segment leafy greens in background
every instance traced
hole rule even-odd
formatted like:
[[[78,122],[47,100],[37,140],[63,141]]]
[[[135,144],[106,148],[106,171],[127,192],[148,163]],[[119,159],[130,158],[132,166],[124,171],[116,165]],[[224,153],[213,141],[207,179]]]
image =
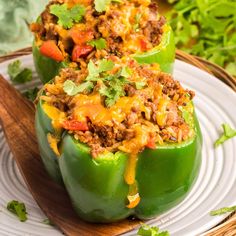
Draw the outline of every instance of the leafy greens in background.
[[[167,14],[167,18],[169,18],[171,26],[175,32],[175,39],[177,47],[187,52],[204,58],[225,68],[232,75],[236,76],[236,0],[168,0],[169,3],[174,4],[173,9]]]

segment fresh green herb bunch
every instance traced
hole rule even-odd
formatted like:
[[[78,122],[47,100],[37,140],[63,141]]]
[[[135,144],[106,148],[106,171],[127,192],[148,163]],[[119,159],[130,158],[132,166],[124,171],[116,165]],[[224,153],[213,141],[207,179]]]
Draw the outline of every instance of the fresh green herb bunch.
[[[204,58],[225,68],[232,75],[236,76],[236,9],[236,1],[234,0],[168,0],[169,3],[175,3],[172,11],[168,15],[169,20],[172,27],[175,32],[175,38],[176,46],[187,52]]]

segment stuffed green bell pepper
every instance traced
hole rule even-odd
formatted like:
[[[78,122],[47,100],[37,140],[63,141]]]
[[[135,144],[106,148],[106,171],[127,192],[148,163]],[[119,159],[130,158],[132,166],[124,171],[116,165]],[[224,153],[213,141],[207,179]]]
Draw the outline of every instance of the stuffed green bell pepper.
[[[175,54],[175,47],[173,33],[170,26],[166,22],[165,18],[158,13],[156,3],[150,2],[148,0],[112,1],[102,9],[97,6],[97,1],[93,2],[86,0],[79,2],[65,0],[63,4],[54,1],[50,2],[36,23],[31,24],[31,29],[35,34],[35,39],[33,45],[33,52],[35,67],[43,83],[47,82],[57,75],[59,70],[64,67],[80,68],[87,64],[90,59],[94,59],[98,60],[111,55],[117,56],[121,58],[129,55],[141,63],[158,63],[161,70],[165,72],[171,73],[173,69],[173,65]]]
[[[191,188],[198,174],[201,158],[201,148],[202,142],[201,133],[192,100],[194,92],[183,88],[178,81],[174,80],[171,75],[159,71],[158,65],[154,64],[139,65],[133,58],[122,59],[111,57],[96,61],[90,60],[87,68],[83,68],[79,71],[71,68],[62,69],[59,75],[49,83],[45,84],[39,96],[36,115],[36,129],[42,159],[49,174],[56,182],[63,182],[78,215],[84,220],[94,222],[112,222],[120,220],[132,215],[141,219],[148,219],[156,216],[175,206],[184,198]]]

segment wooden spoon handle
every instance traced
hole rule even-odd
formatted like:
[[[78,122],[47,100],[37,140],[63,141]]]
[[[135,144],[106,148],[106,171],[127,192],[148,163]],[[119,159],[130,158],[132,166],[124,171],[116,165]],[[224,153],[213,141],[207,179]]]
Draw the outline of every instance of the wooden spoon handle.
[[[0,75],[0,118],[8,143],[22,175],[28,187],[37,203],[51,221],[54,223],[67,235],[73,236],[80,235],[86,236],[87,235],[119,235],[133,229],[139,225],[138,221],[125,220],[121,222],[112,224],[93,224],[87,223],[79,219],[72,208],[71,202],[65,189],[52,181],[49,177],[45,170],[40,157],[35,133],[34,122],[34,106],[28,101],[12,86]]]

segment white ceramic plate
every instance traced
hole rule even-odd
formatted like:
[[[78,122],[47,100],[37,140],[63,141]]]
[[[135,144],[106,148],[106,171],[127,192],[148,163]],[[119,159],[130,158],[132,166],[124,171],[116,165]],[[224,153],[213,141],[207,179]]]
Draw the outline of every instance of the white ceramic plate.
[[[221,123],[227,123],[236,128],[236,93],[220,81],[212,76],[192,66],[177,60],[175,64],[174,77],[181,82],[184,86],[196,91],[196,96],[194,100],[203,135],[203,139],[202,163],[200,173],[194,186],[187,198],[179,205],[168,212],[149,222],[150,225],[157,225],[163,230],[168,230],[172,236],[191,236],[198,235],[208,230],[223,220],[228,215],[211,217],[208,213],[212,210],[227,206],[236,205],[236,138],[229,140],[223,145],[216,149],[213,146],[214,141],[218,138],[221,132]],[[30,235],[34,236],[39,235],[46,235],[55,236],[62,235],[57,229],[42,223],[46,217],[41,211],[32,197],[19,173],[5,140],[2,132],[0,129],[0,236],[7,236],[11,235],[23,236]],[[19,222],[16,217],[6,210],[7,202],[15,199],[24,202],[27,208],[29,220],[24,223]],[[40,84],[34,72],[34,81],[22,86],[17,87],[22,91]],[[25,56],[20,58],[24,66],[30,67],[34,70],[33,62],[31,56]],[[0,64],[0,73],[7,79],[9,79],[6,72],[9,61],[4,63]],[[137,231],[133,231],[125,235],[135,235]]]

